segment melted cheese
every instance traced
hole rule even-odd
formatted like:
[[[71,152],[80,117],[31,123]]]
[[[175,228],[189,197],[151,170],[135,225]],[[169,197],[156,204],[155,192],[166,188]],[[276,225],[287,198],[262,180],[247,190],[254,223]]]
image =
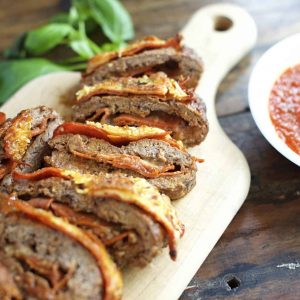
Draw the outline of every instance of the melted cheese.
[[[169,237],[170,256],[174,259],[176,258],[176,239],[184,234],[184,227],[178,218],[175,209],[167,196],[160,194],[157,188],[153,186],[144,179],[140,178],[135,178],[127,176],[114,174],[106,174],[102,176],[87,174],[82,174],[78,172],[70,170],[65,170],[57,168],[51,168],[58,170],[55,172],[51,172],[50,177],[53,176],[64,178],[67,180],[72,180],[76,186],[75,188],[77,193],[84,194],[90,197],[99,197],[112,198],[118,201],[127,203],[138,207],[147,214],[164,227]],[[43,170],[47,171],[47,167]]]
[[[164,226],[173,231],[175,228],[175,238],[179,238],[181,234],[181,224],[177,218],[175,211],[171,205],[170,200],[166,196],[162,195],[151,185],[147,181],[143,179],[137,178],[132,178],[133,184],[130,189],[122,189],[114,188],[110,186],[105,187],[105,186],[100,187],[92,184],[88,189],[90,193],[96,196],[113,197],[116,195],[124,202],[134,204],[146,211],[153,216],[158,222],[163,223]]]
[[[118,126],[103,124],[96,122],[87,121],[86,123],[89,125],[94,126],[103,130],[110,136],[124,137],[129,137],[135,140],[142,139],[148,137],[163,136],[161,140],[166,142],[171,145],[181,150],[185,150],[183,143],[172,138],[168,132],[164,130],[157,127],[152,127],[144,125],[138,127],[130,126]]]
[[[109,135],[111,135],[121,137],[131,137],[135,139],[141,138],[146,136],[167,135],[167,132],[164,130],[159,128],[146,126],[135,127],[133,126],[122,126],[124,127],[110,125],[106,124],[103,124],[96,122],[87,121],[86,123],[89,125],[94,126],[103,130]]]
[[[86,189],[85,185],[88,185],[93,179],[97,178],[97,175],[87,174],[82,174],[78,172],[71,170],[61,170],[61,174],[64,176],[72,178],[73,181],[78,185],[84,185],[84,187],[80,189],[82,193],[86,193],[88,192]]]
[[[168,197],[159,193],[158,189],[153,186],[144,179],[106,174],[105,176],[86,175],[80,174],[74,171],[63,170],[62,174],[66,176],[70,176],[79,187],[77,188],[77,192],[83,194],[87,194],[91,196],[102,197],[109,197],[131,204],[135,205],[150,215],[165,228],[169,236],[169,245],[171,254],[176,252],[176,240],[182,235],[184,231],[182,223],[178,219],[176,212]],[[175,253],[173,259],[177,256]]]
[[[129,94],[138,95],[151,95],[158,96],[162,98],[162,100],[170,100],[185,101],[190,97],[180,86],[175,80],[170,78],[164,73],[159,72],[149,75],[151,76],[146,75],[137,78],[135,77],[127,77],[115,78],[104,80],[92,86],[85,86],[80,90],[76,93],[77,101],[79,102],[87,100],[91,97],[95,95],[107,94],[120,95],[125,95]]]
[[[168,141],[169,143],[169,132],[163,130],[158,128],[150,127],[145,126],[140,129],[133,127],[120,127],[100,124],[89,121],[85,124],[72,122],[66,122],[58,127],[56,129],[53,136],[55,137],[59,135],[70,134],[78,134],[87,136],[92,138],[103,139],[114,145],[120,145],[146,138],[150,138]]]
[[[31,130],[32,118],[28,111],[24,111],[21,115],[16,118],[8,129],[5,135],[4,140],[4,146],[6,154],[13,160],[17,161],[21,160],[25,153],[30,143],[31,139]]]
[[[153,138],[161,136],[160,140],[167,142],[168,144],[181,150],[185,152],[186,151],[181,141],[178,141],[172,138],[170,134],[166,131],[157,127],[152,127],[144,125],[138,127],[130,126],[119,126],[104,124],[96,122],[87,121],[86,124],[92,126],[94,126],[105,131],[108,135],[109,138],[114,136],[119,137],[129,138],[133,140],[138,140],[149,137],[149,138]]]

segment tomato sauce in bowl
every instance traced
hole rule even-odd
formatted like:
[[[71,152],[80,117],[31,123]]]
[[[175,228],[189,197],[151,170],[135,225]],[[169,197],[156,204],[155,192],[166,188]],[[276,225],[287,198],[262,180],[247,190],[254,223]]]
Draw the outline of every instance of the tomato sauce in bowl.
[[[293,151],[300,155],[300,64],[286,70],[276,81],[271,91],[269,101],[269,111],[272,122],[279,136]]]

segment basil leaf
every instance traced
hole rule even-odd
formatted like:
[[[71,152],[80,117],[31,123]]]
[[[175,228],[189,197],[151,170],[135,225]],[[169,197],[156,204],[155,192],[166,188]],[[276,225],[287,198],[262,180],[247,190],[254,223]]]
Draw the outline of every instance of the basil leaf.
[[[72,26],[77,26],[80,19],[78,11],[76,7],[71,7],[69,12],[68,21]]]
[[[93,50],[94,43],[87,37],[85,27],[85,23],[81,20],[78,24],[78,30],[74,31],[69,37],[69,42],[68,40],[69,45],[72,49],[75,52],[85,59],[89,59],[91,57],[95,54]]]
[[[111,41],[116,42],[120,42],[124,40],[128,40],[133,38],[134,34],[133,25],[130,16],[122,4],[117,0],[87,0],[90,7],[90,12],[95,21],[102,27],[104,33]]]
[[[85,21],[91,17],[91,13],[90,8],[87,2],[87,0],[73,0],[72,3],[72,5],[70,9],[70,18],[73,22],[76,21],[77,23],[81,21]]]
[[[45,59],[38,58],[36,59],[28,59],[18,60],[0,61],[0,103],[4,102],[23,85],[34,78],[48,73],[66,70],[66,68],[55,64]]]
[[[13,59],[16,58],[22,58],[26,57],[26,51],[24,48],[24,44],[26,37],[26,33],[23,33],[18,37],[10,47],[4,50],[3,54],[5,58]]]
[[[55,15],[49,20],[49,23],[60,23],[67,24],[69,21],[69,14],[67,13],[59,13]]]
[[[25,47],[28,52],[33,55],[40,55],[44,53],[53,48],[62,42],[70,33],[74,29],[68,24],[52,23],[39,28],[29,32],[25,41]]]
[[[94,54],[87,40],[79,39],[78,40],[74,40],[70,42],[70,47],[71,47],[73,51],[80,55],[82,57],[86,59],[88,59],[95,55]]]
[[[59,14],[53,17],[47,25],[33,30],[20,36],[10,48],[5,50],[4,55],[8,58],[23,58],[29,55],[36,56],[43,54],[61,44],[70,46],[79,56],[70,60],[67,66],[58,65],[47,60],[39,58],[35,59],[25,59],[5,61],[0,61],[0,103],[2,103],[21,87],[25,83],[38,76],[53,72],[65,70],[83,70],[86,66],[85,61],[94,55],[102,52],[116,50],[120,47],[125,44],[125,40],[131,39],[134,34],[133,26],[130,16],[121,3],[117,0],[72,0],[72,5],[68,14],[64,13]],[[88,37],[87,33],[93,31],[99,25],[112,43],[103,44],[101,48]]]

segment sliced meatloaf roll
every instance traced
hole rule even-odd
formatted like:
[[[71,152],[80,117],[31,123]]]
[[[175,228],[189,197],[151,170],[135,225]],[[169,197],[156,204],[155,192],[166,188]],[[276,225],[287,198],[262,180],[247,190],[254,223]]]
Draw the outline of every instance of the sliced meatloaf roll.
[[[170,77],[184,82],[188,88],[195,88],[197,85],[203,70],[203,63],[193,50],[183,46],[181,42],[181,36],[178,35],[165,41],[153,36],[150,36],[131,44],[127,48],[114,52],[107,52],[102,54],[98,54],[89,61],[86,72],[82,75],[82,82],[88,85],[92,85],[100,81],[113,77],[139,76],[145,74],[160,71],[167,73]]]
[[[0,131],[0,189],[4,192],[10,192],[11,177],[10,175],[11,171],[15,169],[20,171],[29,172],[36,170],[41,167],[41,164],[45,155],[49,149],[47,142],[52,136],[54,131],[59,124],[61,124],[61,118],[54,110],[44,106],[40,106],[35,108],[23,110],[14,119],[8,119],[1,124]]]
[[[54,133],[54,138],[48,142],[53,151],[50,156],[44,157],[48,166],[58,167],[69,170],[75,170],[81,173],[99,175],[118,172],[130,175],[136,177],[141,177],[146,179],[163,193],[173,199],[177,199],[183,197],[195,186],[197,169],[195,161],[200,161],[190,155],[179,142],[171,138],[167,132],[158,128],[154,128],[145,126],[137,127],[121,127],[91,122],[84,124],[71,122],[67,122],[59,126]]]
[[[171,258],[176,259],[176,246],[177,238],[183,234],[183,226],[177,217],[175,210],[168,197],[159,193],[157,189],[143,179],[117,175],[108,175],[103,176],[83,175],[74,171],[70,171],[49,167],[30,173],[14,173],[15,185],[15,191],[21,199],[28,200],[31,205],[46,209],[91,233],[101,240],[111,254],[118,266],[123,267],[127,265],[144,265],[152,260],[166,244],[169,244]],[[38,200],[29,200],[33,198],[38,198]]]
[[[35,208],[28,203],[0,194],[0,299],[31,300],[94,300],[107,299],[116,300],[121,298],[122,288],[122,281],[118,271],[102,243],[90,234],[62,219],[42,209]]]
[[[178,140],[182,140],[184,144],[191,146],[199,144],[207,136],[208,128],[205,106],[202,100],[195,94],[180,86],[178,82],[168,77],[165,73],[160,72],[151,74],[150,76],[117,78],[103,81],[93,86],[85,86],[77,92],[77,99],[76,103],[73,107],[73,120],[81,122],[88,120],[95,121],[95,120],[120,126],[127,125],[137,126],[144,125],[158,127],[171,132],[172,137]]]

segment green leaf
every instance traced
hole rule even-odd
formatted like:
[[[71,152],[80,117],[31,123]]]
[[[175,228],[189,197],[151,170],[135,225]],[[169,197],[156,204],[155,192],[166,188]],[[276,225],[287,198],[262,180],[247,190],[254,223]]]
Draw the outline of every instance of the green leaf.
[[[86,62],[86,59],[78,55],[79,56],[76,56],[68,58],[61,60],[58,62],[59,64],[68,65],[76,63],[81,63]]]
[[[86,59],[88,59],[95,55],[91,48],[87,40],[79,39],[78,40],[74,40],[70,42],[70,46],[74,52],[75,52],[81,56],[82,57]]]
[[[29,32],[25,41],[25,47],[28,52],[33,55],[40,55],[50,50],[62,42],[73,30],[72,26],[66,24],[52,23],[39,28]]]
[[[70,9],[70,19],[72,24],[77,24],[80,22],[85,21],[91,17],[91,13],[90,8],[87,2],[87,0],[73,0],[72,3],[72,5]]]
[[[5,58],[24,58],[28,56],[39,56],[49,51],[59,45],[68,45],[78,54],[83,58],[87,59],[100,52],[118,49],[127,39],[131,39],[134,34],[133,26],[129,14],[118,0],[72,0],[72,4],[69,13],[61,13],[56,15],[50,19],[49,24],[31,31],[20,36],[12,46],[4,51]],[[86,34],[95,30],[99,24],[105,34],[112,42],[105,44],[101,47],[94,43]]]
[[[78,24],[78,30],[74,30],[72,34],[69,37],[68,45],[73,49],[72,50],[78,54],[82,57],[86,59],[88,59],[94,55],[93,48],[91,47],[91,43],[90,41],[86,35],[85,28],[85,23],[81,20]]]
[[[14,58],[22,58],[26,57],[26,51],[24,48],[24,44],[26,37],[26,33],[23,33],[23,34],[19,36],[9,48],[5,49],[3,54],[5,58],[13,59]]]
[[[78,11],[76,7],[71,7],[69,13],[68,22],[73,26],[77,26],[79,21],[80,20]]]
[[[45,59],[36,58],[38,59],[28,59],[18,60],[0,61],[0,103],[4,102],[14,93],[27,82],[37,77],[48,73],[66,70],[66,68],[55,64]]]
[[[69,20],[69,14],[67,13],[59,13],[55,15],[49,20],[49,23],[59,23],[68,24]]]
[[[131,39],[134,34],[133,26],[130,16],[121,3],[117,0],[72,0],[72,6],[68,14],[62,13],[55,16],[50,20],[49,24],[36,29],[20,36],[10,48],[5,50],[4,55],[8,58],[24,58],[29,54],[35,56],[43,54],[55,47],[61,44],[67,44],[80,56],[70,59],[67,66],[58,65],[45,59],[38,58],[3,61],[0,61],[0,103],[2,103],[7,99],[23,85],[38,76],[53,72],[65,70],[83,70],[86,66],[85,60],[100,52],[116,50],[124,44],[126,40]],[[104,33],[113,43],[102,44],[102,48],[96,44],[88,37],[86,32],[93,31],[99,24]]]
[[[102,28],[105,34],[111,41],[116,42],[120,42],[124,40],[128,40],[133,38],[134,34],[133,25],[130,16],[122,4],[117,0],[86,0],[89,4],[90,8],[90,12],[94,19]]]
[[[98,25],[92,17],[91,11],[89,6],[86,0],[72,0],[72,5],[69,12],[69,23],[71,23],[74,27],[78,28],[80,22],[85,22],[86,32],[89,33],[95,30],[98,26]]]

